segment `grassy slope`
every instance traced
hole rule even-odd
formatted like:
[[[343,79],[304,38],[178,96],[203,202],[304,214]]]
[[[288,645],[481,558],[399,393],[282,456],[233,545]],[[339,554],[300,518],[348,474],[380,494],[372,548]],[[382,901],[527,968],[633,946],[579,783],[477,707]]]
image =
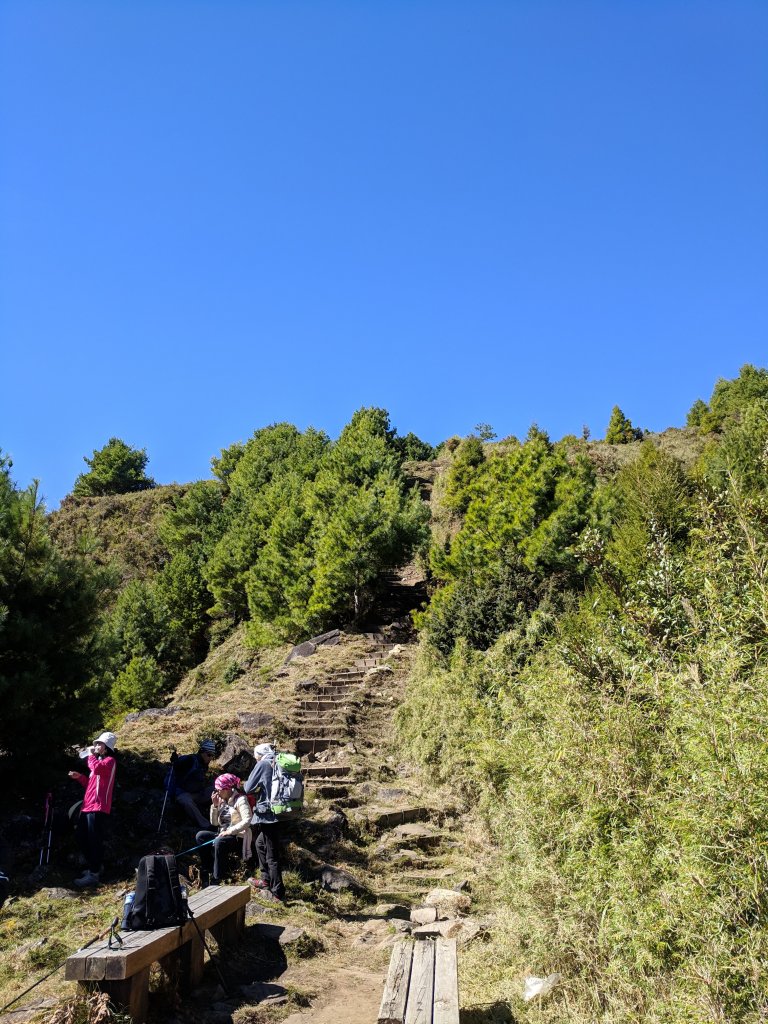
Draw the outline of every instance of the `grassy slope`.
[[[167,509],[175,504],[187,490],[187,486],[174,484],[136,493],[90,498],[65,498],[59,510],[50,514],[49,521],[51,534],[58,547],[66,553],[80,553],[84,551],[99,565],[112,565],[117,569],[123,584],[137,578],[143,579],[157,572],[167,560],[168,554],[158,535],[158,525]]]

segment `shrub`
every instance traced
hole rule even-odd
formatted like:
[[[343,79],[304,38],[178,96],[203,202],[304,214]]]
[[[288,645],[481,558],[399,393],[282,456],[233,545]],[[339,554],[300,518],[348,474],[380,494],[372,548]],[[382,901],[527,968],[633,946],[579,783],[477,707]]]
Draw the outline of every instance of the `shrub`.
[[[155,486],[154,480],[144,474],[148,457],[145,449],[133,449],[119,438],[112,437],[102,449],[95,450],[91,459],[84,457],[84,461],[90,468],[89,472],[77,477],[72,493],[78,497],[84,497],[126,493],[144,490]]]
[[[112,704],[116,711],[137,711],[156,706],[164,694],[167,684],[154,658],[146,655],[133,656],[128,663],[118,674],[112,686],[111,695]]]

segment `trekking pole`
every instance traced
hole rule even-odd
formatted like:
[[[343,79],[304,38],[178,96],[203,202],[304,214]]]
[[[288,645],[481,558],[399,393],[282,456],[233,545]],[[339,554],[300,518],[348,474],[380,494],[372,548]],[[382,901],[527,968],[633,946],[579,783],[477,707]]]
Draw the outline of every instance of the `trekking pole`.
[[[203,945],[208,954],[210,959],[213,964],[224,992],[228,996],[231,994],[230,989],[225,980],[218,963],[218,958],[214,956],[206,940],[204,931],[200,927],[190,908],[187,906],[187,911],[199,935]]]
[[[46,795],[44,807],[44,818],[43,833],[40,851],[39,866],[42,867],[44,859],[46,864],[49,864],[51,848],[53,824],[53,797],[51,792]]]
[[[176,858],[178,858],[202,848],[208,845],[214,844],[219,837],[218,836],[212,839],[193,847],[175,854]]]
[[[59,965],[26,989],[20,993],[12,1000],[0,1009],[0,1015],[4,1013],[20,999],[61,969],[66,962],[67,956]],[[116,928],[118,923],[118,919],[116,916],[110,923],[110,925],[83,945],[78,948],[75,952],[80,952],[102,939],[108,934],[112,934]]]
[[[162,829],[163,822],[170,788],[172,780],[174,765],[174,756],[176,753],[175,747],[172,747],[170,760],[165,782],[165,793],[157,831],[158,836]]]

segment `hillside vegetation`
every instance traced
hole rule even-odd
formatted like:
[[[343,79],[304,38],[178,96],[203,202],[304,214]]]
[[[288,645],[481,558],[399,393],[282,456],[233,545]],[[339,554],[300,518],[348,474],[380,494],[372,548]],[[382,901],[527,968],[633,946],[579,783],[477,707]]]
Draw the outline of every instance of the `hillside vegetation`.
[[[686,427],[644,435],[615,407],[606,442],[566,436],[556,442],[534,424],[525,439],[492,440],[490,427],[432,450],[412,435],[400,438],[382,409],[361,409],[334,442],[321,432],[272,424],[213,459],[214,479],[180,487],[149,487],[131,494],[71,498],[47,518],[33,491],[14,487],[7,462],[1,466],[0,689],[10,710],[0,738],[0,767],[11,768],[33,732],[55,757],[99,723],[166,702],[177,686],[202,726],[227,728],[231,715],[215,703],[258,663],[275,676],[279,647],[339,626],[352,633],[373,613],[395,570],[416,559],[428,578],[429,598],[414,617],[419,650],[398,715],[399,749],[481,821],[492,851],[481,885],[494,887],[499,923],[472,992],[494,1004],[521,975],[560,973],[563,981],[550,997],[520,1009],[520,1021],[758,1023],[768,1016],[766,862],[768,761],[765,757],[768,603],[768,372],[747,366],[733,381],[717,381],[710,402],[695,402]],[[206,671],[216,664],[218,691],[209,693]]]
[[[422,619],[422,652],[399,722],[407,748],[440,780],[461,788],[467,802],[480,806],[500,850],[499,900],[509,908],[507,941],[496,946],[488,981],[489,994],[511,973],[563,974],[563,993],[527,1011],[528,1020],[675,1021],[763,1021],[768,1010],[768,988],[763,967],[768,946],[766,837],[768,799],[766,642],[768,634],[768,375],[761,371],[762,391],[755,395],[755,371],[747,367],[737,381],[719,383],[715,395],[729,394],[729,410],[696,459],[682,460],[650,439],[624,446],[634,452],[613,477],[597,475],[587,444],[570,438],[555,444],[535,429],[526,440],[484,451],[470,438],[457,448],[443,488],[442,504],[460,523],[430,554],[437,586]]]

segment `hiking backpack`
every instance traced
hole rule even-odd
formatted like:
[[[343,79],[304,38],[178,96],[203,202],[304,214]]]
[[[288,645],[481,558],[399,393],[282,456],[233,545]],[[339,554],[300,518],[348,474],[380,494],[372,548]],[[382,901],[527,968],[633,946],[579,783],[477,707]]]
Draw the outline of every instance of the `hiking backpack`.
[[[273,762],[272,783],[270,798],[270,806],[273,813],[279,817],[300,813],[303,808],[304,786],[300,759],[293,754],[285,753],[277,753]]]
[[[131,909],[127,916],[127,930],[146,930],[183,925],[189,917],[189,912],[181,891],[175,855],[150,855],[142,858],[138,866],[135,895]]]

